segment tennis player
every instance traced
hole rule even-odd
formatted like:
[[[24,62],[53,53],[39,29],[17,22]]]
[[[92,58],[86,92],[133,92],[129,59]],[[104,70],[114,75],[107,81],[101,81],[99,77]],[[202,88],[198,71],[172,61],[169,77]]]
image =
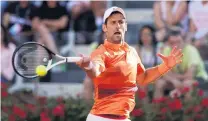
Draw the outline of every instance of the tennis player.
[[[111,7],[105,11],[103,20],[104,22],[102,28],[105,33],[106,37],[104,44],[100,45],[97,49],[93,51],[90,57],[86,57],[82,55],[82,60],[76,64],[86,71],[87,75],[93,80],[94,84],[95,93],[94,100],[94,104],[87,118],[87,121],[130,121],[129,118],[130,112],[134,109],[135,103],[135,93],[137,90],[137,85],[146,85],[154,81],[174,67],[176,65],[182,62],[181,58],[183,55],[181,51],[174,46],[169,56],[165,56],[161,54],[157,54],[163,61],[163,63],[153,68],[145,69],[135,49],[127,44],[124,39],[127,28],[126,16],[124,10],[118,7]]]

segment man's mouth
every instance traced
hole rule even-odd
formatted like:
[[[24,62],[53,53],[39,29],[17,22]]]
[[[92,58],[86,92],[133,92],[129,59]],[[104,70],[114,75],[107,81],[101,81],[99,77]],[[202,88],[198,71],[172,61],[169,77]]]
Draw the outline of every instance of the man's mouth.
[[[121,35],[121,32],[116,32],[113,34],[117,35]]]

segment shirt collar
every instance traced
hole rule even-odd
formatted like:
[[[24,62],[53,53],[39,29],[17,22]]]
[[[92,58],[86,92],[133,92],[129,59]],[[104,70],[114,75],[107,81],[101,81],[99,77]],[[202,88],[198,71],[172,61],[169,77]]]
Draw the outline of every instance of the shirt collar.
[[[129,45],[125,42],[121,44],[115,44],[108,41],[107,42],[107,38],[104,42],[104,46],[114,51],[125,50],[123,51],[128,51],[129,49]]]

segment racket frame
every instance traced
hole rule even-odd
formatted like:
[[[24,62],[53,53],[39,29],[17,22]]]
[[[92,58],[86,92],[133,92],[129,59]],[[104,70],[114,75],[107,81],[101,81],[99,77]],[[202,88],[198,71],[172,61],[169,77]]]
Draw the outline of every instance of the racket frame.
[[[15,67],[15,63],[14,63],[16,52],[17,54],[18,50],[24,46],[30,44],[36,44],[42,47],[46,50],[47,50],[47,51],[50,56],[49,55],[50,59],[49,61],[48,59],[48,65],[47,63],[46,70],[48,71],[52,68],[58,65],[65,63],[75,63],[81,60],[83,58],[81,57],[64,57],[60,55],[56,54],[49,49],[43,45],[39,43],[35,42],[27,42],[23,44],[16,48],[13,54],[12,59],[12,65],[14,69],[15,72],[19,75],[24,78],[28,78],[30,79],[38,77],[38,75],[29,77],[24,76],[18,72],[16,68]],[[63,59],[57,62],[52,64],[53,58],[52,60],[52,56],[55,56],[56,58]]]

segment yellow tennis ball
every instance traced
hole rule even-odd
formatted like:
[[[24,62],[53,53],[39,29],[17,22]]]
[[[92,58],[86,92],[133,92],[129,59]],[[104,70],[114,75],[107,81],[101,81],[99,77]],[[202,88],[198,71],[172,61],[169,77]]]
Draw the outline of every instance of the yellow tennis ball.
[[[44,65],[40,65],[36,67],[36,74],[39,76],[45,76],[47,74],[47,70],[45,66]]]

